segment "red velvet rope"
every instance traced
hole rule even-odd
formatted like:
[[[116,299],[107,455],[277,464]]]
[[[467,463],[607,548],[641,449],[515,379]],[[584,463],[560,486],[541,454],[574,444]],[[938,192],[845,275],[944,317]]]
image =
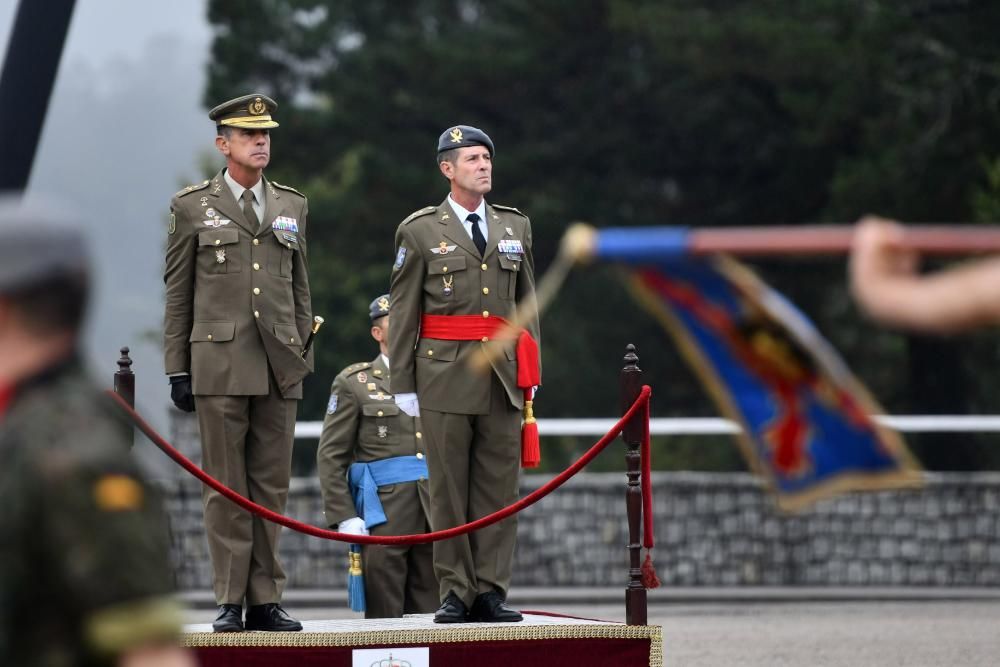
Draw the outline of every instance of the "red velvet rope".
[[[205,484],[246,510],[267,520],[304,534],[326,539],[357,544],[408,545],[432,542],[452,538],[493,524],[508,517],[537,502],[560,486],[584,467],[620,434],[627,422],[641,410],[646,418],[647,445],[643,448],[648,454],[648,405],[652,389],[644,384],[637,399],[610,431],[568,468],[543,486],[514,503],[489,515],[463,525],[429,533],[397,536],[352,535],[324,529],[284,516],[251,501],[211,477],[166,441],[120,396],[112,390],[106,391],[134,423],[154,444],[182,467]],[[644,484],[643,494],[652,496],[650,488]]]

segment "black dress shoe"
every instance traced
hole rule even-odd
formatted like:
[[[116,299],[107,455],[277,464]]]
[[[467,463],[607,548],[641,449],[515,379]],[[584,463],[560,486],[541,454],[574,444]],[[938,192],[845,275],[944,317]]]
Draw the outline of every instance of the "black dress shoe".
[[[506,606],[504,597],[495,590],[477,595],[474,601],[469,616],[469,620],[475,622],[518,622],[523,620],[522,614],[516,610]]]
[[[242,605],[232,604],[223,604],[219,606],[219,610],[216,618],[212,625],[215,632],[241,632],[245,629],[242,619]]]
[[[284,631],[300,631],[304,628],[301,623],[286,613],[279,603],[269,603],[267,604],[250,606],[247,611],[246,618],[246,630],[253,630],[279,632]]]
[[[435,623],[462,623],[468,621],[468,611],[466,606],[462,600],[452,592],[449,592],[441,606],[435,614],[433,619]]]

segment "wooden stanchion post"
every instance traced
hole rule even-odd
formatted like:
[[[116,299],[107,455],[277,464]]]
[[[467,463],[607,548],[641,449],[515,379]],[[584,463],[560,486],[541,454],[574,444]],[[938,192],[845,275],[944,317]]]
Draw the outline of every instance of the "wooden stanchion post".
[[[642,582],[640,559],[641,555],[640,528],[642,513],[642,505],[640,481],[640,446],[643,438],[644,430],[641,410],[626,424],[622,432],[622,438],[626,446],[626,472],[627,476],[626,503],[628,530],[629,581],[625,594],[627,625],[647,625],[647,592]],[[624,358],[625,364],[620,373],[620,393],[622,415],[632,405],[641,393],[642,381],[642,370],[637,366],[638,358],[633,344],[628,344]]]
[[[135,375],[131,368],[133,362],[129,355],[129,347],[124,346],[120,348],[121,356],[117,362],[118,369],[114,374],[114,391],[126,401],[130,407],[135,407]],[[130,443],[134,443],[134,430],[131,422],[126,422],[127,438]]]

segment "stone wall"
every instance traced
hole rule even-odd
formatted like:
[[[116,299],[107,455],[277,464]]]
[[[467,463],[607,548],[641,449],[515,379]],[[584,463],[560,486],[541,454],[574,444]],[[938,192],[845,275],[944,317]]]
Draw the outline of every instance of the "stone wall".
[[[811,511],[794,515],[779,514],[755,477],[743,474],[657,473],[653,474],[657,571],[666,586],[807,585],[811,586],[1000,585],[1000,473],[930,474],[923,490],[856,494],[818,503]],[[513,586],[617,586],[626,583],[624,473],[578,474],[568,484],[520,514]],[[171,519],[172,549],[180,589],[210,589],[211,572],[201,520],[200,486],[194,479],[184,478],[160,482]],[[346,545],[300,535],[285,529],[280,546],[290,588],[339,588],[346,584]],[[318,524],[322,518],[318,484],[315,479],[294,479],[286,514],[303,521]],[[548,476],[525,475],[522,480],[522,496],[547,482]]]

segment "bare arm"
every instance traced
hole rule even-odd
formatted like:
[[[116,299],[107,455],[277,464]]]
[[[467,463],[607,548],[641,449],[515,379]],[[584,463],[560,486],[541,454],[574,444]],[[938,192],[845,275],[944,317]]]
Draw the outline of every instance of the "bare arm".
[[[853,241],[849,267],[850,288],[859,305],[873,318],[887,324],[930,333],[945,334],[1000,323],[1000,257],[979,259],[927,275],[918,274],[919,256],[903,245],[904,227],[890,220],[869,216],[859,221]]]

